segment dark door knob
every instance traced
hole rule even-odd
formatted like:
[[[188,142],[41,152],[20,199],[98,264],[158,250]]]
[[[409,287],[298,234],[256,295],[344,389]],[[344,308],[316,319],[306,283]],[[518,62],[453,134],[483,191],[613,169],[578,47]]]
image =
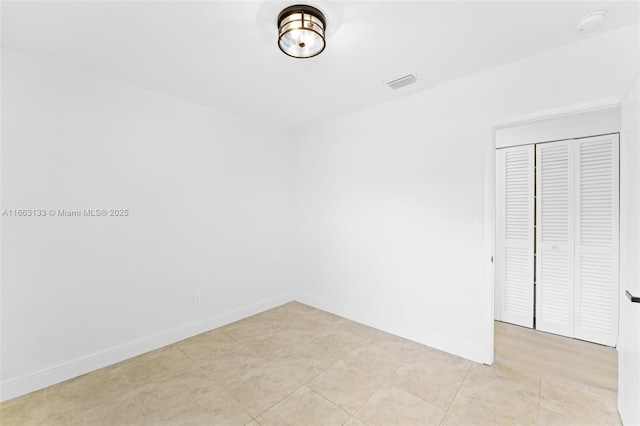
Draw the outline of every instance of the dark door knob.
[[[631,294],[627,289],[625,292],[625,293],[627,297],[628,297],[631,302],[636,303],[640,303],[640,297],[636,297]]]

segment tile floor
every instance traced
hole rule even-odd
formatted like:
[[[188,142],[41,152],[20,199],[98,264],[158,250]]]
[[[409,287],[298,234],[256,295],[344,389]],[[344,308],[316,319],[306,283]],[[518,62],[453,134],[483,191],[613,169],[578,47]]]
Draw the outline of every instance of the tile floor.
[[[495,362],[522,371],[530,372],[544,379],[554,379],[563,381],[590,393],[605,397],[612,400],[617,400],[617,351],[611,348],[575,339],[570,339],[496,321],[495,326],[496,343],[495,348]]]
[[[608,382],[585,384],[575,380],[595,374],[576,367],[576,377],[562,377],[539,370],[530,353],[518,353],[518,339],[525,339],[518,327],[496,324],[496,365],[488,367],[379,331],[298,303],[294,302],[161,349],[4,403],[0,405],[0,424],[5,425],[334,425],[358,426],[393,425],[603,424],[620,424],[615,402],[615,391]],[[588,356],[578,344],[572,355],[584,360],[584,368],[611,360],[605,349]],[[520,355],[528,355],[521,363],[517,362]]]

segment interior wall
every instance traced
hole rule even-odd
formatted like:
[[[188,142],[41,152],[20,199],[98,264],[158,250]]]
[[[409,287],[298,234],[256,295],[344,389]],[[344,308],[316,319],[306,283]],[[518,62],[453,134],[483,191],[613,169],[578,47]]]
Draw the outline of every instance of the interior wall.
[[[491,188],[493,171],[488,153],[494,149],[493,126],[518,120],[513,118],[559,110],[575,110],[575,106],[619,102],[638,72],[637,24],[436,87],[428,91],[352,113],[305,130],[305,136],[296,142],[297,275],[305,301],[357,320],[478,361],[490,362],[490,339],[492,323],[493,284],[485,273],[491,266],[484,239],[492,239],[492,229],[482,228],[492,207],[484,206],[486,188]]]
[[[293,298],[478,361],[485,361],[491,330],[484,324],[492,311],[492,282],[486,279],[491,253],[485,249],[493,231],[484,226],[492,209],[485,200],[492,177],[493,126],[517,117],[611,98],[620,100],[638,72],[636,25],[497,68],[304,129],[304,138],[274,128],[72,68],[45,62],[2,49],[2,209],[129,209],[128,217],[2,217],[2,399],[79,374],[282,303]],[[194,292],[200,292],[203,302],[194,306]]]
[[[290,300],[291,285],[292,215],[291,151],[282,131],[261,124],[82,71],[35,59],[3,48],[2,61],[2,209],[44,209],[47,217],[2,217],[1,381],[3,399],[73,376],[272,307]],[[126,217],[60,217],[61,209],[129,209]],[[200,292],[201,304],[194,304],[194,292]]]

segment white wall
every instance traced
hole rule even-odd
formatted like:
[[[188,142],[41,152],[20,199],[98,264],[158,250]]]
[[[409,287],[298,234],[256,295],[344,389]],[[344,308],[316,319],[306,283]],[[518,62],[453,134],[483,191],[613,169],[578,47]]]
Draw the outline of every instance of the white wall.
[[[302,299],[323,308],[478,361],[490,361],[486,348],[491,348],[490,327],[492,283],[484,272],[490,269],[490,253],[486,253],[482,225],[492,206],[485,206],[485,189],[491,185],[492,165],[493,127],[527,115],[575,109],[576,105],[610,104],[612,99],[620,101],[638,72],[637,26],[632,26],[449,83],[425,92],[356,112],[305,130],[305,138],[296,141],[297,256],[298,280],[302,286]],[[476,219],[482,230],[471,230],[470,222]]]
[[[102,366],[289,300],[291,290],[299,300],[481,362],[490,346],[491,287],[487,229],[492,170],[493,127],[527,115],[621,99],[638,72],[637,25],[446,84],[425,92],[343,116],[297,133],[285,133],[247,120],[77,70],[2,51],[2,209],[129,208],[128,218],[2,218],[2,399]],[[203,304],[193,306],[193,292],[202,292]]]
[[[619,359],[619,409],[624,424],[640,424],[640,407],[638,403],[640,396],[640,305],[631,303],[625,295],[625,290],[629,290],[634,296],[640,295],[640,82],[637,77],[622,104],[622,128],[620,145],[620,174],[621,180],[620,193],[620,254],[620,330]]]
[[[2,209],[130,209],[129,217],[2,217],[2,399],[7,398],[180,339],[288,301],[291,289],[292,207],[291,152],[282,132],[238,117],[71,68],[41,61],[2,49]],[[194,291],[201,291],[202,303],[194,306]]]

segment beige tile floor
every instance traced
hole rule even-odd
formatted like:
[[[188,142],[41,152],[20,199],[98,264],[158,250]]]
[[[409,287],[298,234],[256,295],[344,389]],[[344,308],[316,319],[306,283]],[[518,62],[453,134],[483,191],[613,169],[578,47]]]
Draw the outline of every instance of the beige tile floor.
[[[617,398],[617,351],[611,348],[575,339],[570,339],[555,335],[541,332],[500,322],[495,322],[495,359],[496,363],[523,371],[527,371],[546,379],[561,379],[588,392],[614,400]]]
[[[0,421],[2,425],[272,425],[461,425],[535,424],[554,425],[585,424],[619,424],[615,401],[615,389],[610,379],[615,375],[615,351],[597,346],[591,351],[576,341],[567,340],[496,323],[496,365],[488,367],[379,331],[298,303],[294,302],[158,350],[1,404]],[[571,374],[561,376],[553,358],[572,365]],[[534,346],[546,343],[556,352],[548,354]]]

